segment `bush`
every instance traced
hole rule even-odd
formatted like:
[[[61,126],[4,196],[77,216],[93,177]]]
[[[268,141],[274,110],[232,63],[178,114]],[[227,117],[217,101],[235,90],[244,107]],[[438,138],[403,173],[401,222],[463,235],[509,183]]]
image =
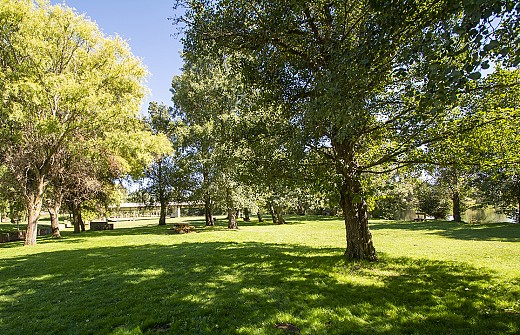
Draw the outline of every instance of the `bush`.
[[[416,192],[419,210],[436,219],[446,219],[450,213],[451,207],[451,202],[447,195],[444,189],[436,185],[432,185],[426,182],[425,182],[417,187]]]

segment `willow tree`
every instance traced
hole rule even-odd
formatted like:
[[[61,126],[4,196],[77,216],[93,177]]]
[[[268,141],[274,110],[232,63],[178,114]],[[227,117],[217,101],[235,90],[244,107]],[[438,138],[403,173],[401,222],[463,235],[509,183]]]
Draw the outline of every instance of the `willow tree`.
[[[496,54],[506,58],[512,55],[514,64],[518,64],[518,45],[510,42],[517,40],[519,4],[508,0],[478,1],[445,1],[315,0],[310,1],[288,0],[194,0],[182,2],[187,8],[184,16],[177,19],[185,26],[185,46],[183,55],[188,62],[206,55],[220,60],[229,56],[242,57],[238,69],[245,80],[262,92],[267,98],[288,111],[290,121],[302,133],[302,145],[318,152],[329,161],[340,180],[338,185],[346,228],[346,256],[351,259],[377,260],[369,228],[364,177],[367,173],[380,173],[397,168],[404,162],[411,162],[410,155],[429,143],[441,140],[457,132],[478,126],[469,120],[471,116],[455,110],[459,94],[465,90],[467,83],[480,77],[478,70],[489,66],[484,59],[488,54]]]
[[[37,221],[42,207],[42,201],[49,178],[62,162],[58,153],[72,145],[76,146],[85,143],[106,151],[106,156],[123,169],[130,165],[133,160],[147,156],[141,141],[129,144],[134,136],[122,136],[127,131],[133,134],[145,134],[135,120],[145,91],[143,83],[147,72],[138,59],[132,55],[127,44],[118,37],[112,38],[105,37],[96,25],[71,9],[60,5],[52,6],[48,1],[16,0],[1,0],[0,5],[0,87],[2,94],[0,109],[0,149],[2,160],[22,190],[28,210],[28,221],[25,245],[36,244]],[[142,149],[138,154],[134,151]]]

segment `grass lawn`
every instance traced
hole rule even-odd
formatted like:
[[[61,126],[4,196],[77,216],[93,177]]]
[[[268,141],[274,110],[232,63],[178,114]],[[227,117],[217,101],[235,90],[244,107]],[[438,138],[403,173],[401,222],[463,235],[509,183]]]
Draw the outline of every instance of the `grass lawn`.
[[[232,231],[224,229],[225,221],[219,221],[220,227],[205,228],[200,218],[184,218],[197,227],[197,233],[179,235],[169,234],[173,218],[166,227],[155,226],[156,221],[116,222],[116,230],[76,234],[65,230],[62,239],[40,238],[37,247],[24,247],[18,242],[0,245],[0,334],[321,334],[520,334],[520,225],[502,224],[480,225],[461,225],[445,222],[406,223],[387,221],[372,221],[371,227],[380,259],[377,263],[345,262],[342,256],[344,249],[344,226],[340,218],[292,217],[286,226],[251,223]]]

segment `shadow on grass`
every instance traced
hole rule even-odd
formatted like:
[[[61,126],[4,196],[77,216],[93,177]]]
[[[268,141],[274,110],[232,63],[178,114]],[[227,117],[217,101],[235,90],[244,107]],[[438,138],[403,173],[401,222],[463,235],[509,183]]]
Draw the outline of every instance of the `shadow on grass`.
[[[508,223],[470,224],[457,223],[445,221],[408,222],[393,221],[388,221],[384,222],[376,222],[370,224],[370,229],[375,230],[381,230],[385,229],[400,230],[423,231],[428,233],[451,238],[463,240],[479,240],[483,241],[496,240],[507,242],[520,242],[520,225]]]
[[[102,235],[109,236],[138,235],[166,235],[173,234],[173,228],[175,227],[175,223],[168,223],[165,225],[159,226],[155,221],[151,221],[150,224],[134,227],[125,227],[126,222],[114,222],[114,230],[96,231],[87,230],[78,234],[74,234],[70,232],[65,232],[61,235],[66,236],[98,236]],[[227,220],[224,218],[220,218],[215,221],[215,226],[206,226],[204,219],[194,218],[187,218],[182,222],[186,222],[194,227],[194,232],[198,233],[222,231],[230,231],[227,227]],[[255,220],[248,222],[238,221],[238,230],[242,227],[261,226],[279,226],[276,224],[265,221],[261,223]],[[301,225],[314,220],[306,219],[306,220],[297,221],[295,220],[289,221],[284,225]],[[128,224],[134,224],[130,220]]]
[[[446,262],[383,258],[380,263],[345,263],[336,248],[316,248],[259,243],[186,243],[170,246],[148,245],[51,252],[0,261],[0,334],[138,334],[143,333],[204,334],[283,334],[274,327],[277,323],[291,323],[300,329],[300,334],[470,334],[513,333],[520,329],[520,319],[502,306],[512,305],[519,296],[518,290],[506,291],[493,282],[491,275],[469,267]]]

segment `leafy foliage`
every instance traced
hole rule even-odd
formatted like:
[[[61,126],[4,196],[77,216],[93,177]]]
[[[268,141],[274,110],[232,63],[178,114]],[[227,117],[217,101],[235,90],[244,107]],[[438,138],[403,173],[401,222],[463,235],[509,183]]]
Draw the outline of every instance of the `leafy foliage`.
[[[450,210],[450,200],[445,192],[443,188],[437,185],[432,185],[426,182],[424,182],[416,187],[416,193],[418,201],[418,206],[419,210],[437,219],[446,219]]]
[[[518,4],[507,0],[454,2],[450,1],[356,1],[347,3],[343,1],[294,1],[259,0],[255,1],[186,1],[187,12],[178,20],[186,25],[184,58],[190,64],[203,57],[217,61],[229,58],[237,59],[236,72],[246,84],[259,92],[260,100],[272,110],[278,108],[293,127],[298,146],[316,152],[329,162],[329,174],[337,174],[340,201],[347,227],[347,254],[349,258],[377,259],[366,220],[369,195],[364,187],[367,173],[382,173],[416,162],[424,153],[424,146],[482,126],[481,116],[457,110],[460,96],[481,78],[480,69],[489,68],[489,61],[497,58],[497,50],[510,42],[503,37],[517,30]],[[517,45],[500,53],[503,62],[515,60]]]
[[[127,43],[118,37],[106,38],[94,23],[77,14],[72,9],[59,5],[53,6],[46,2],[2,0],[0,4],[0,52],[2,56],[0,64],[0,87],[2,94],[0,109],[0,152],[4,163],[13,179],[17,182],[26,202],[29,214],[27,244],[34,244],[37,220],[46,186],[53,174],[63,169],[66,157],[77,157],[91,151],[93,164],[101,162],[118,176],[142,170],[141,165],[152,158],[150,152],[157,149],[157,141],[147,133],[137,118],[141,100],[145,94],[144,81],[146,71],[139,60],[131,54]]]

